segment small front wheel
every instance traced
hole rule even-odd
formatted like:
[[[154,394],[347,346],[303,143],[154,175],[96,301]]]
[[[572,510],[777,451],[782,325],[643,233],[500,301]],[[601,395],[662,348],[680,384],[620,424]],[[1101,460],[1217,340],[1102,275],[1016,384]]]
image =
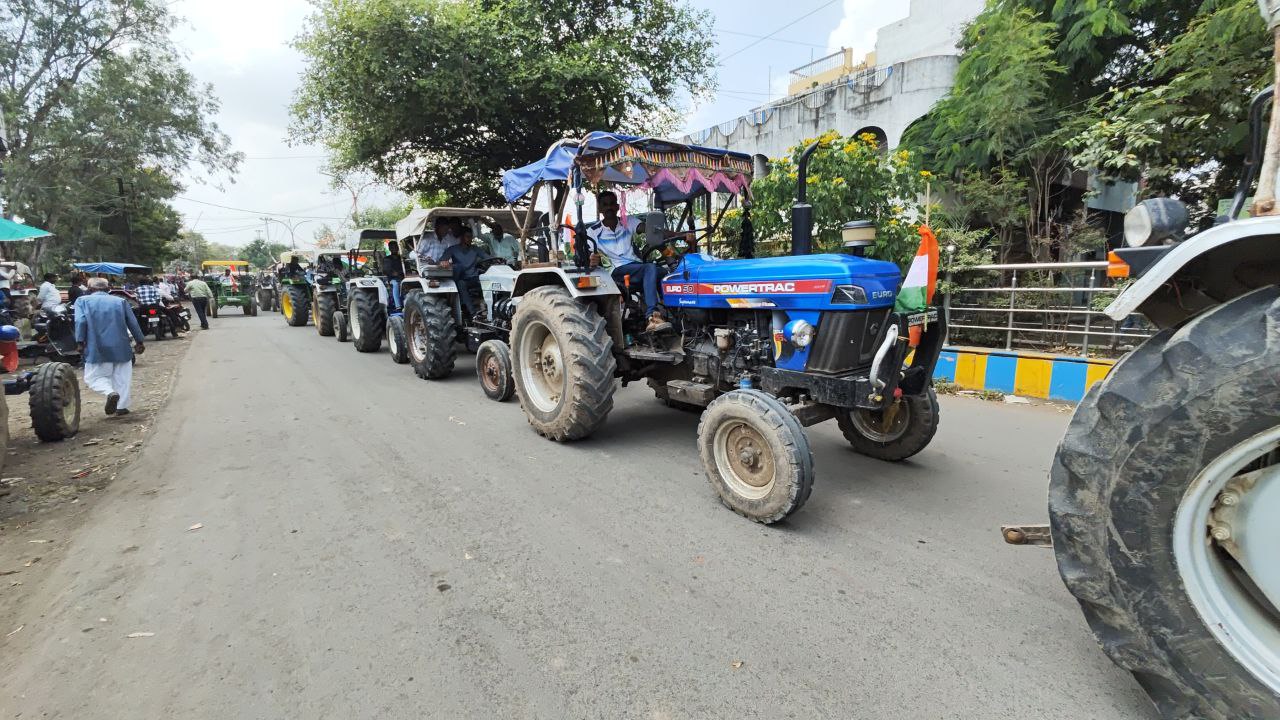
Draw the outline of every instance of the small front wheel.
[[[395,364],[407,364],[409,361],[403,315],[394,315],[388,319],[386,331],[391,358]]]
[[[476,362],[477,373],[483,390],[487,397],[498,402],[503,402],[511,398],[515,391],[511,357],[509,346],[500,340],[490,339],[481,344],[477,351]]]
[[[335,311],[333,314],[334,333],[338,342],[347,342],[349,339],[349,328],[346,315],[343,311]]]
[[[930,386],[924,394],[901,397],[884,410],[876,411],[856,409],[842,409],[837,414],[837,422],[845,438],[857,453],[888,461],[900,461],[919,453],[930,443],[937,431],[939,420],[939,407],[934,389]]]
[[[781,520],[801,508],[810,496],[815,473],[812,454],[801,424],[780,400],[759,390],[735,390],[716,399],[705,409],[698,427],[698,447],[708,480],[726,507],[753,521],[768,525]]]

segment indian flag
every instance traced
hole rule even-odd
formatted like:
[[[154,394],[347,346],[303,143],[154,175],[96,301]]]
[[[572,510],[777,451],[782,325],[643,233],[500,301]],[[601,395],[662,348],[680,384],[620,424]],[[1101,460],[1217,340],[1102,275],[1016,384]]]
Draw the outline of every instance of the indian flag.
[[[926,225],[920,225],[919,232],[922,240],[916,255],[909,268],[903,284],[898,293],[895,304],[895,312],[906,314],[924,312],[932,301],[936,288],[939,259],[939,250],[936,237],[931,229]],[[911,326],[910,331],[911,347],[918,346],[922,332],[921,326]]]

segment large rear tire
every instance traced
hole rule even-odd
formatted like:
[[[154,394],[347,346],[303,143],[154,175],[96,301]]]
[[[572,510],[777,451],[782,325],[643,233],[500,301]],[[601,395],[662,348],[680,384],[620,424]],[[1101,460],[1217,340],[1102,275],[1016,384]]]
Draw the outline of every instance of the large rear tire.
[[[492,339],[486,341],[479,346],[476,356],[476,369],[483,391],[487,397],[498,402],[509,400],[515,392],[511,353],[508,345],[500,340]]]
[[[297,285],[286,285],[282,295],[282,311],[289,326],[300,327],[306,325],[310,314],[310,297],[305,286]]]
[[[1059,448],[1051,470],[1049,508],[1054,547],[1063,581],[1077,598],[1096,637],[1112,660],[1135,675],[1165,718],[1280,718],[1280,576],[1275,571],[1274,547],[1266,546],[1267,558],[1252,569],[1235,554],[1265,540],[1266,531],[1250,536],[1246,529],[1275,528],[1280,430],[1280,289],[1269,287],[1250,293],[1150,339],[1122,361],[1081,403]],[[1226,510],[1240,518],[1253,501],[1260,504],[1250,513],[1263,524],[1232,521],[1221,538]],[[1241,482],[1257,483],[1234,495]],[[1269,499],[1270,509],[1262,513],[1263,496]]]
[[[939,420],[939,406],[934,389],[930,385],[924,394],[904,396],[884,411],[844,409],[837,413],[837,423],[845,438],[857,453],[887,461],[902,461],[918,453],[931,442],[937,431]]]
[[[39,366],[32,377],[29,392],[29,407],[34,431],[39,439],[46,442],[60,441],[72,437],[79,432],[81,407],[79,382],[73,367],[67,363],[51,362]]]
[[[351,295],[348,315],[353,343],[357,352],[377,352],[380,348],[387,325],[386,308],[379,302],[377,290],[354,290]]]
[[[719,397],[707,407],[700,420],[698,430],[699,452],[708,480],[725,506],[754,522],[770,524],[780,521],[801,508],[810,496],[815,475],[812,454],[801,424],[780,400],[759,390],[735,390]]]
[[[388,345],[392,361],[397,364],[407,364],[409,361],[403,315],[397,315],[388,318],[387,329]]]
[[[335,292],[317,292],[313,313],[313,321],[319,336],[329,337],[333,336],[335,331],[333,314],[338,309],[337,296]]]
[[[613,406],[614,380],[616,361],[612,354],[613,342],[606,330],[605,320],[590,303],[574,300],[565,289],[557,286],[545,286],[534,289],[522,297],[515,312],[511,336],[516,390],[528,422],[540,434],[557,442],[585,438],[602,426]]]
[[[451,374],[457,357],[457,331],[451,303],[446,296],[413,293],[406,303],[404,321],[409,359],[417,375],[423,379],[441,379]]]

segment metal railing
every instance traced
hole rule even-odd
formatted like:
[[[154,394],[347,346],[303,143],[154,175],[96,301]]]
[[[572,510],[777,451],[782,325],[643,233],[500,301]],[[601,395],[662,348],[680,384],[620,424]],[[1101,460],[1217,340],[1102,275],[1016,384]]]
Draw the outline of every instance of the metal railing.
[[[1106,274],[1107,261],[1086,262],[995,264],[945,270],[945,279],[954,286],[956,277],[986,272],[1000,274],[991,286],[958,286],[943,299],[951,343],[959,337],[979,338],[984,334],[989,338],[1003,336],[1005,351],[1017,348],[1038,349],[1074,348],[1081,357],[1089,357],[1090,351],[1119,353],[1123,339],[1134,345],[1155,333],[1144,320],[1135,315],[1120,322],[1113,321],[1102,311],[1093,309],[1092,301],[1098,294],[1114,292],[1115,288]],[[1040,280],[1046,272],[1048,277],[1039,285],[1024,284],[1030,276]],[[1108,338],[1100,344],[1094,338]]]
[[[792,82],[800,81],[813,76],[848,65],[850,54],[845,48],[831,54],[815,60],[798,68],[791,70],[789,74]]]

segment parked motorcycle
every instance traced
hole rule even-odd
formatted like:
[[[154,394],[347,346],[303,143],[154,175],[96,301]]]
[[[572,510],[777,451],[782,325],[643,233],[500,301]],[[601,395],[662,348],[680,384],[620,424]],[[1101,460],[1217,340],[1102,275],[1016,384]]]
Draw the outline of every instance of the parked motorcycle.
[[[60,304],[51,309],[39,311],[32,320],[32,337],[34,342],[19,349],[20,355],[26,357],[48,357],[78,364],[80,360],[80,353],[75,337],[74,305]]]

